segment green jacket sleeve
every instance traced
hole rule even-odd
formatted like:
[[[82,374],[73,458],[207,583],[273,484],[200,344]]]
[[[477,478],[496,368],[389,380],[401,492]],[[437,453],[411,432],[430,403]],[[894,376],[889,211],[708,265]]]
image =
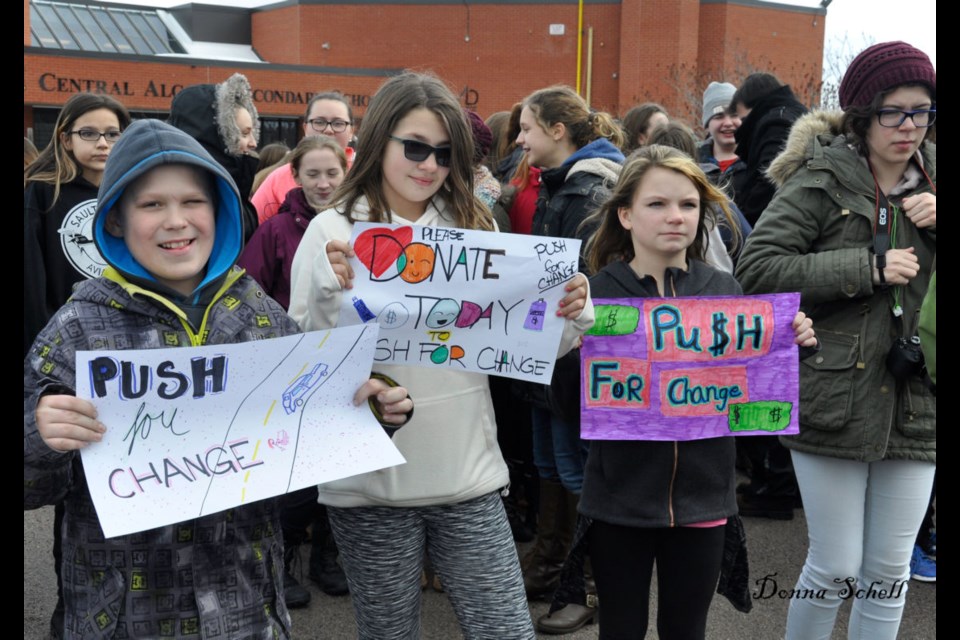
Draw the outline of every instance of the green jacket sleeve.
[[[782,187],[762,216],[747,241],[737,268],[737,276],[746,293],[764,293],[800,291],[804,306],[873,295],[869,242],[849,242],[848,225],[870,224],[863,216],[842,209],[832,200],[824,189],[810,187],[805,183],[807,174],[801,172]]]

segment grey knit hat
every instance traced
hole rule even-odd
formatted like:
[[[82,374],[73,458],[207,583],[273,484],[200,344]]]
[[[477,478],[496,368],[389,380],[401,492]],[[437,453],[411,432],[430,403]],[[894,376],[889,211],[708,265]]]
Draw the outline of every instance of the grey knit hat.
[[[703,108],[702,123],[705,128],[708,122],[716,115],[726,112],[736,91],[736,87],[730,83],[714,81],[710,83],[703,95]]]

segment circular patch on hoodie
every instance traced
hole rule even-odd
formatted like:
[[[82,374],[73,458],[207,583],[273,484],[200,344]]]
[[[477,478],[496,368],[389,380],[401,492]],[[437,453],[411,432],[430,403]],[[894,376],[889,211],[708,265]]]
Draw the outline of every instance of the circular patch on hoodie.
[[[58,232],[60,236],[62,251],[74,268],[86,278],[100,277],[108,265],[96,247],[93,236],[93,223],[97,202],[95,198],[76,204],[65,216]]]

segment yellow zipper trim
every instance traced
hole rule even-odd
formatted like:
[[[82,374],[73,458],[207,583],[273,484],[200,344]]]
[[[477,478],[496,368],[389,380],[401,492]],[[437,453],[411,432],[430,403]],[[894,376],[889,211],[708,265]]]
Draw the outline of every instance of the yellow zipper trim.
[[[151,298],[159,302],[174,314],[180,322],[188,336],[192,346],[201,346],[206,332],[206,326],[210,311],[219,298],[238,280],[244,275],[245,271],[232,269],[227,273],[221,286],[214,295],[205,310],[201,324],[198,332],[194,332],[184,311],[162,295],[129,282],[117,271],[111,267],[107,267],[103,273],[103,277],[119,284],[131,295],[140,295]]]

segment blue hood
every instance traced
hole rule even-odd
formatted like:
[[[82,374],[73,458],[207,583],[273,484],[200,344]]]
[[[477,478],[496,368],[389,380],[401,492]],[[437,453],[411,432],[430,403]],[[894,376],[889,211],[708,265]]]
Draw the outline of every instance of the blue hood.
[[[125,277],[159,284],[154,277],[133,258],[123,239],[112,235],[106,231],[107,214],[117,203],[126,188],[144,174],[160,165],[181,164],[196,166],[215,174],[217,187],[217,210],[215,214],[215,237],[205,276],[194,295],[210,283],[218,280],[234,266],[242,248],[241,198],[237,187],[228,172],[194,139],[182,131],[158,120],[148,119],[137,121],[127,128],[113,149],[107,162],[99,192],[94,224],[94,240],[104,259]]]
[[[598,138],[579,149],[574,153],[564,162],[563,166],[572,165],[578,161],[586,159],[603,158],[621,164],[625,162],[625,157],[617,147],[605,138]]]

